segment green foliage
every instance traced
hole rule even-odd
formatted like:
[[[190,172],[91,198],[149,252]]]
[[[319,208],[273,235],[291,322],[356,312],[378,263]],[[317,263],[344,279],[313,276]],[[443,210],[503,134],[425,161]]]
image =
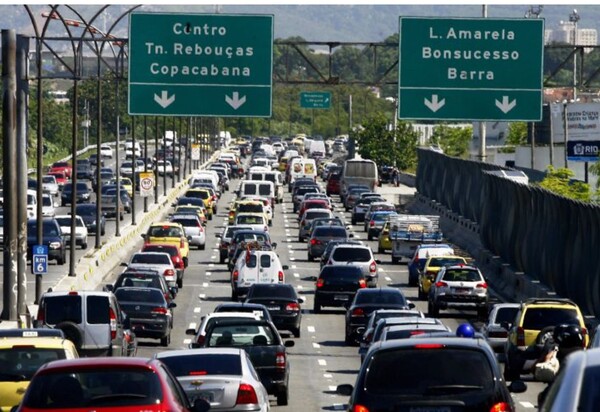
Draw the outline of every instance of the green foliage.
[[[465,158],[469,156],[469,145],[472,138],[472,127],[463,128],[453,127],[446,125],[442,125],[435,127],[431,139],[432,143],[438,145],[443,149],[444,153],[450,156]]]
[[[414,168],[416,164],[416,147],[418,139],[418,133],[414,131],[411,125],[405,122],[399,122],[395,130],[389,128],[389,120],[383,113],[378,112],[368,118],[362,124],[362,128],[355,136],[358,147],[358,152],[363,158],[370,159],[381,165],[391,165],[395,164],[399,169],[404,170]]]
[[[563,168],[556,169],[550,165],[548,168],[546,177],[539,184],[539,186],[550,191],[562,196],[576,200],[586,202],[591,201],[592,196],[589,185],[585,183],[571,180],[575,173],[569,169]]]

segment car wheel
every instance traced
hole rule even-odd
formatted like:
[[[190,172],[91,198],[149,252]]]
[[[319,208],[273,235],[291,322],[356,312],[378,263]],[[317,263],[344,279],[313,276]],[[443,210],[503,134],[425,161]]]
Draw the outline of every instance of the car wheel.
[[[436,305],[431,302],[429,302],[428,305],[428,316],[431,317],[438,317],[439,315],[439,309]]]
[[[209,220],[212,220],[213,216],[212,214],[209,214],[208,217]]]
[[[316,300],[315,299],[313,310],[314,313],[321,313],[321,304]]]
[[[392,255],[391,260],[392,264],[397,264],[398,262],[398,258],[397,258],[393,256]]]
[[[202,244],[198,246],[198,249],[201,250],[205,250],[206,246],[205,244]],[[221,263],[223,263],[222,261]]]
[[[285,388],[280,391],[277,395],[277,405],[279,406],[283,406],[288,405],[288,398],[289,396],[288,391],[288,387],[286,386]]]
[[[221,264],[225,263],[225,257],[220,257],[219,259],[219,263]]]
[[[298,328],[296,328],[292,329],[292,332],[295,338],[300,338],[301,334],[301,330],[299,326]]]
[[[234,291],[232,291],[231,298],[232,301],[237,302],[238,300],[238,296],[236,292]]]
[[[66,260],[66,256],[64,255],[60,256],[62,257],[57,258],[57,264],[60,265],[64,265]]]
[[[160,339],[160,342],[161,346],[168,347],[170,343],[171,338],[170,333],[166,336]]]
[[[84,242],[81,246],[83,250],[87,249],[88,245],[86,241],[85,244]]]
[[[177,285],[179,289],[183,288],[183,274],[182,277],[177,279]]]
[[[381,254],[385,254],[385,250],[378,246],[378,252],[376,253]]]
[[[101,236],[104,236],[106,232],[104,226],[101,230]]]
[[[418,285],[418,281],[419,280],[415,279],[409,275],[409,277],[408,282],[409,286],[416,286]]]
[[[367,237],[369,241],[373,240],[373,236],[369,233],[367,236]]]
[[[351,222],[352,225],[356,225],[357,222],[355,218],[353,218],[352,217]]]
[[[314,257],[312,255],[308,254],[308,261],[310,262],[314,261]]]
[[[298,238],[298,242],[302,243],[303,241],[303,239],[300,235]]]
[[[354,342],[350,335],[347,335],[346,333],[345,340],[345,345],[349,346],[353,346],[354,344]]]
[[[510,365],[508,358],[507,358],[504,369],[504,377],[505,381],[509,382],[511,381],[518,380],[520,376],[519,375]]]

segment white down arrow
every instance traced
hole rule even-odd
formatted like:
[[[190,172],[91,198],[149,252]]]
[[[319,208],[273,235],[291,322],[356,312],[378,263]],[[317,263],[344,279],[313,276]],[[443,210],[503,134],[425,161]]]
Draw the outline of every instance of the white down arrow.
[[[495,99],[495,105],[505,114],[512,110],[516,105],[517,104],[516,99],[513,99],[513,100],[509,102],[509,97],[507,96],[503,96],[502,98],[502,102],[498,101],[500,100]]]
[[[246,96],[239,97],[239,93],[236,91],[237,92],[233,92],[232,97],[230,97],[226,95],[225,98],[226,102],[235,110],[236,110],[246,102]]]
[[[432,95],[431,101],[426,98],[424,99],[424,103],[431,111],[435,112],[445,105],[445,99],[442,99],[438,101],[438,95],[434,94],[435,95]]]
[[[175,94],[174,94],[170,97],[168,97],[168,91],[164,90],[161,91],[161,97],[156,94],[154,94],[154,100],[163,108],[165,108],[172,104],[175,100]]]

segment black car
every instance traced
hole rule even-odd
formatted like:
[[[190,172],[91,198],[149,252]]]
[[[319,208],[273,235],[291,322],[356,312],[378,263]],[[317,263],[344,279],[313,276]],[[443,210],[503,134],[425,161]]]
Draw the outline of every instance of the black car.
[[[42,222],[43,228],[42,232],[43,232],[42,244],[48,247],[48,260],[55,260],[59,266],[66,263],[66,243],[62,235],[60,227],[56,219],[54,218],[43,218]],[[27,222],[27,258],[32,260],[33,252],[33,246],[38,245],[37,234],[37,219],[29,219]]]
[[[353,236],[353,234],[348,233],[347,229],[342,226],[337,226],[317,226],[312,232],[308,240],[307,255],[308,261],[312,261],[316,258],[320,258],[324,251],[329,241],[340,240],[346,241],[348,238]]]
[[[213,313],[224,312],[231,312],[254,313],[260,313],[263,318],[272,321],[272,319],[269,310],[263,304],[240,302],[226,302],[218,305],[213,311]]]
[[[415,337],[375,343],[366,356],[354,385],[344,384],[337,387],[338,394],[349,396],[348,410],[354,410],[358,404],[365,410],[373,412],[389,411],[404,412],[419,410],[453,411],[458,410],[465,412],[486,411],[512,411],[516,409],[510,392],[523,393],[527,388],[523,381],[516,381],[507,387],[501,373],[493,351],[482,338],[444,337]]]
[[[382,166],[379,171],[379,176],[381,184],[382,183],[388,183],[392,182],[392,175],[394,170],[394,166]]]
[[[245,303],[257,303],[265,305],[269,311],[277,329],[291,331],[295,337],[300,337],[301,331],[301,320],[302,316],[301,309],[301,304],[305,300],[298,297],[293,286],[289,284],[253,284],[249,289],[246,296]]]
[[[317,279],[314,300],[314,312],[319,314],[322,306],[333,307],[347,307],[353,299],[358,289],[367,288],[366,280],[359,267],[348,265],[332,265],[323,267]]]
[[[176,296],[178,292],[178,286],[173,286],[169,287],[164,276],[156,270],[149,269],[137,269],[127,269],[120,274],[114,284],[108,284],[103,287],[104,290],[113,292],[122,287],[145,287],[160,289],[168,302],[171,302]]]
[[[285,348],[294,346],[294,341],[283,341],[276,328],[272,322],[265,319],[260,320],[241,318],[239,319],[216,319],[206,331],[206,339],[202,342],[202,347],[232,347],[243,348],[247,353],[260,379],[268,393],[277,396],[277,405],[287,405],[289,396],[289,381],[290,365]]]
[[[76,182],[76,203],[86,203],[90,201],[91,191],[88,183],[84,182]],[[72,182],[67,182],[63,187],[61,195],[61,206],[65,206],[71,203],[72,198],[73,184]]]
[[[370,313],[377,309],[412,309],[415,305],[407,301],[404,295],[399,289],[391,288],[368,288],[358,290],[351,304],[346,313],[345,320],[345,343],[350,345],[355,344],[360,336],[359,327],[362,331],[366,324]]]
[[[76,214],[82,217],[87,228],[89,233],[97,233],[96,204],[94,203],[89,203],[85,204],[80,204],[76,205]],[[100,233],[103,237],[105,235],[105,231],[106,221],[104,214],[101,214],[100,219]]]
[[[164,295],[160,289],[143,287],[120,287],[115,291],[115,295],[122,310],[127,316],[129,320],[130,328],[138,337],[160,339],[161,346],[168,346],[170,343],[170,337],[173,326],[173,316],[172,309],[176,307],[176,303],[167,301]]]

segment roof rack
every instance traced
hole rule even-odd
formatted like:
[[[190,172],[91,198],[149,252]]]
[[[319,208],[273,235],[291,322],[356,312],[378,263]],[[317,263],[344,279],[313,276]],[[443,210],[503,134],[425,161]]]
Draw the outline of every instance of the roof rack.
[[[566,298],[559,298],[543,297],[539,298],[533,297],[535,298],[529,298],[527,299],[522,303],[566,303],[576,305],[576,303],[570,299]]]

